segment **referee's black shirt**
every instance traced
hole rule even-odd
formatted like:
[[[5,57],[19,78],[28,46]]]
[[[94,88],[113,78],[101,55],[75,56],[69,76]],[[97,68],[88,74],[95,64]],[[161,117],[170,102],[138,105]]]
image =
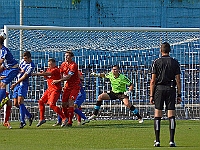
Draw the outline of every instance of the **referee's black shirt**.
[[[156,74],[156,81],[155,85],[171,85],[171,80],[173,83],[174,88],[176,84],[175,80],[175,76],[182,73],[180,71],[180,66],[179,62],[175,59],[171,58],[169,55],[165,55],[155,60],[154,61],[152,65],[151,72],[152,74]]]

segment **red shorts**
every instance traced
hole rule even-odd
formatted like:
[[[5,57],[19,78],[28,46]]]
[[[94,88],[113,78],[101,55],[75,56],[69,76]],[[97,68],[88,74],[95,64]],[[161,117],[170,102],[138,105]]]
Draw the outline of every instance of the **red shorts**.
[[[62,102],[68,102],[69,99],[73,100],[74,101],[75,101],[77,97],[80,90],[80,86],[75,86],[73,87],[65,87],[64,90],[62,97]]]
[[[61,92],[62,91],[54,91],[46,90],[40,100],[41,101],[42,101],[47,104],[52,104],[56,105],[56,103],[58,100],[60,96]]]

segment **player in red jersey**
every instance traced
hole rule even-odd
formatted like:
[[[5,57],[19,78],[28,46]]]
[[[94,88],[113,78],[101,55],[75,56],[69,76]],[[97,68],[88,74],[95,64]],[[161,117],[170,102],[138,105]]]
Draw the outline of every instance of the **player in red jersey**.
[[[73,52],[71,51],[67,51],[65,54],[65,62],[62,63],[60,67],[60,71],[62,76],[62,78],[58,80],[54,80],[53,83],[56,84],[61,82],[66,81],[62,97],[62,105],[63,111],[68,119],[68,123],[67,126],[72,126],[72,119],[74,115],[74,102],[76,99],[78,95],[80,88],[80,80],[78,70],[78,65],[72,60],[74,56]]]
[[[81,88],[77,97],[75,101],[74,102],[74,112],[76,113],[78,125],[81,125],[83,125],[90,122],[83,112],[82,113],[81,107],[82,103],[86,100],[86,94],[84,90],[83,85],[82,86],[84,78],[82,73],[81,71],[77,71],[79,72],[79,77],[81,81],[80,88],[81,86]],[[58,119],[56,123],[51,126],[57,126],[62,124],[62,120],[60,116],[58,114]],[[81,123],[81,118],[85,120],[82,123],[82,124]]]
[[[53,80],[57,80],[61,78],[60,70],[59,69],[56,65],[56,61],[53,59],[49,59],[48,62],[48,68],[46,71],[46,72],[33,73],[32,75],[35,76],[44,76],[47,80],[48,88],[44,93],[42,97],[39,101],[40,119],[40,120],[36,126],[38,127],[45,123],[46,121],[44,116],[45,108],[45,104],[48,104],[52,110],[53,109],[62,119],[62,122],[61,127],[63,127],[66,125],[66,121],[67,119],[64,114],[56,104],[56,103],[60,96],[62,88],[61,85],[61,83],[52,83]]]

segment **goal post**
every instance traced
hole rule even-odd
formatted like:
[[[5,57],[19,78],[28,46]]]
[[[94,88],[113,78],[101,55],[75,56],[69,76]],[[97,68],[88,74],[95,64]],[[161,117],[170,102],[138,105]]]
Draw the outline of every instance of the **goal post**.
[[[162,28],[140,27],[69,27],[47,26],[32,26],[4,25],[4,31],[8,36],[4,44],[9,48],[16,59],[20,60],[20,51],[22,52],[27,50],[31,51],[33,60],[36,65],[36,71],[42,70],[47,67],[47,60],[52,57],[56,59],[58,66],[64,61],[64,52],[69,49],[73,51],[75,55],[74,60],[79,65],[79,69],[82,70],[85,79],[83,84],[86,92],[86,100],[83,106],[83,111],[88,117],[92,112],[97,99],[98,95],[110,89],[110,83],[105,79],[95,78],[89,75],[92,72],[106,72],[110,71],[112,65],[116,64],[120,66],[122,72],[130,78],[134,84],[134,93],[130,98],[132,103],[137,107],[144,118],[151,118],[153,115],[153,106],[149,104],[149,83],[151,76],[149,70],[153,60],[159,57],[160,43],[165,42],[170,43],[172,50],[170,55],[178,60],[181,65],[181,74],[183,102],[176,107],[177,111],[176,118],[186,118],[199,119],[200,117],[199,107],[200,99],[200,81],[199,83],[200,74],[199,70],[200,66],[200,28]],[[122,102],[117,100],[115,101],[104,101],[99,114],[99,118],[128,119],[133,118],[129,110],[123,106]],[[30,85],[28,95],[26,101],[26,105],[30,106],[31,111],[34,112],[36,117],[38,116],[38,106],[37,102],[46,88],[46,83],[42,77],[32,77],[30,80]],[[46,113],[46,118],[55,119],[56,115],[49,109]],[[12,115],[12,119],[15,120],[17,115]],[[13,111],[18,112],[13,107]]]

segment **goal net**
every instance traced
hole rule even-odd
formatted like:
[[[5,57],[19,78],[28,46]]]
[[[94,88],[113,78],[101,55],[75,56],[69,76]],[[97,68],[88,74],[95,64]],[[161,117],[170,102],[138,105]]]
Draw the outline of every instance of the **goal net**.
[[[130,99],[132,103],[138,108],[141,115],[145,118],[151,119],[154,114],[154,106],[149,105],[149,82],[151,77],[150,70],[153,60],[159,57],[160,44],[163,42],[169,42],[171,45],[171,56],[176,58],[180,62],[181,66],[182,96],[183,102],[176,107],[176,117],[180,119],[200,119],[199,107],[200,97],[199,91],[200,91],[199,73],[200,63],[200,29],[196,28],[162,28],[106,27],[65,27],[43,26],[24,26],[6,25],[4,29],[8,37],[4,44],[9,48],[16,59],[20,60],[22,52],[27,50],[31,51],[33,61],[36,66],[36,72],[43,70],[47,67],[47,62],[49,58],[55,58],[59,66],[64,60],[64,54],[66,50],[72,50],[75,55],[74,61],[79,65],[79,69],[83,72],[84,78],[84,88],[86,92],[86,100],[83,105],[83,111],[87,117],[91,115],[99,94],[110,90],[110,82],[105,79],[97,78],[90,76],[90,72],[110,72],[111,66],[116,64],[120,66],[121,72],[128,76],[134,83],[134,92]],[[42,77],[31,77],[30,82],[29,91],[25,103],[29,110],[34,114],[37,120],[39,115],[38,106],[38,101],[42,95],[46,88],[46,80]],[[113,101],[104,101],[99,113],[99,119],[133,119],[132,113],[125,107],[121,101],[117,100]],[[47,106],[45,114],[47,119],[56,119],[56,114]],[[19,120],[18,108],[12,107],[12,120]],[[61,100],[59,98],[58,106]]]

